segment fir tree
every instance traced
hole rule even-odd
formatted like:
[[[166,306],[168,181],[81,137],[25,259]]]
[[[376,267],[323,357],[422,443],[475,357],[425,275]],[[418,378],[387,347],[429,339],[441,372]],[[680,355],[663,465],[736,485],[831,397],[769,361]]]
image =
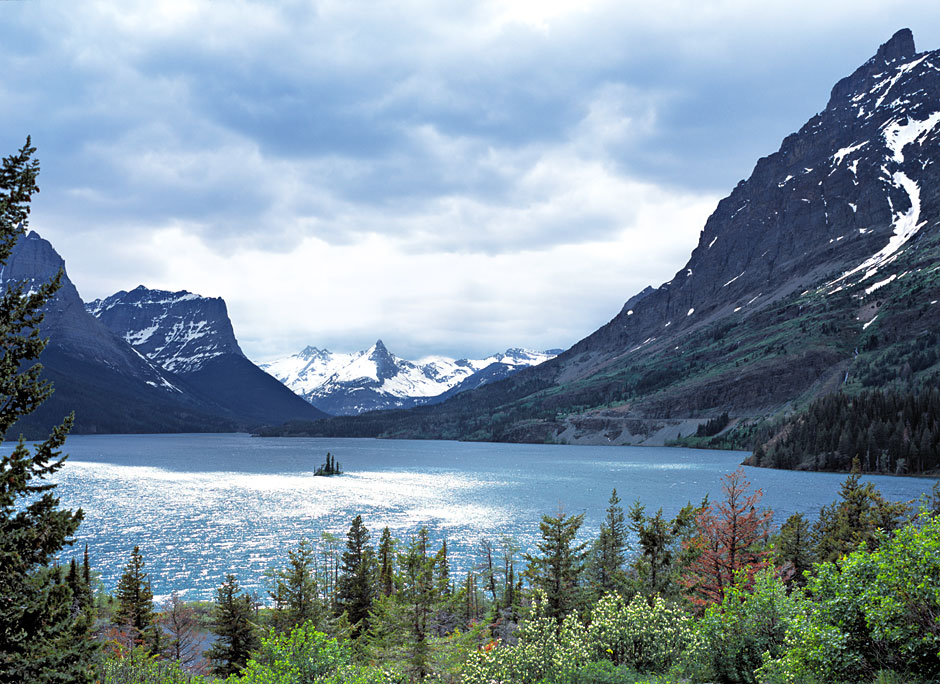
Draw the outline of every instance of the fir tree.
[[[146,642],[153,647],[157,632],[154,628],[153,596],[148,576],[144,569],[145,563],[138,547],[136,545],[118,583],[116,594],[118,605],[116,616],[118,623],[126,627],[130,641],[134,644],[141,644]]]
[[[394,576],[395,545],[389,529],[387,525],[383,530],[380,540],[378,555],[378,591],[385,596],[389,596],[395,591]]]
[[[584,514],[569,516],[562,511],[556,516],[543,515],[540,524],[541,541],[536,545],[541,555],[535,556],[527,554],[525,557],[529,565],[528,571],[534,584],[543,591],[546,597],[546,614],[560,623],[567,614],[580,607],[582,602],[581,576],[584,565],[586,543],[575,544],[574,540],[583,521]]]
[[[286,632],[308,621],[319,623],[322,619],[324,610],[318,595],[318,588],[314,572],[316,552],[309,540],[302,539],[297,549],[288,551],[288,565],[286,569],[272,571],[268,574],[273,578],[274,586],[269,593],[274,603],[273,621],[276,630]]]
[[[60,452],[73,419],[68,418],[30,452],[22,437],[11,453],[0,458],[0,683],[89,682],[91,677],[89,664],[95,645],[85,637],[85,624],[76,623],[71,592],[56,568],[50,567],[55,556],[69,544],[83,517],[82,511],[61,510],[48,478],[62,467],[64,459]],[[40,336],[42,309],[60,287],[61,273],[49,282],[25,289],[24,283],[4,281],[0,304],[0,439],[6,438],[12,427],[23,417],[34,411],[52,392],[51,384],[40,379],[41,366],[36,362],[47,341]],[[39,169],[30,138],[16,154],[3,159],[0,168],[0,267],[7,262],[18,239],[24,234]]]
[[[615,489],[613,489],[608,505],[605,519],[600,528],[599,534],[594,549],[595,579],[598,593],[603,594],[614,591],[621,591],[624,587],[626,578],[623,569],[627,544],[627,530],[624,511],[620,504],[620,500]]]
[[[368,628],[369,612],[373,599],[375,564],[374,552],[370,544],[370,535],[362,520],[361,515],[356,515],[347,534],[346,550],[343,554],[338,587],[337,611],[347,613],[350,623],[354,625],[353,637],[357,637],[363,630]]]
[[[260,644],[256,629],[251,619],[253,615],[253,603],[248,593],[240,593],[240,588],[234,575],[227,574],[223,583],[217,590],[217,597],[212,613],[212,631],[218,638],[205,654],[212,664],[214,673],[224,677],[237,673],[244,668],[251,654]]]

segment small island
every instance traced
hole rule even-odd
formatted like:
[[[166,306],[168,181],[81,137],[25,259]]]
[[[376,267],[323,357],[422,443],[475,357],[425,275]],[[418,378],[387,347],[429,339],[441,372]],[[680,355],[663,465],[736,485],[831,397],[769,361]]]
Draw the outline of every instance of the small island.
[[[314,476],[330,476],[342,474],[341,466],[329,452],[327,452],[325,463],[317,467],[314,473]]]

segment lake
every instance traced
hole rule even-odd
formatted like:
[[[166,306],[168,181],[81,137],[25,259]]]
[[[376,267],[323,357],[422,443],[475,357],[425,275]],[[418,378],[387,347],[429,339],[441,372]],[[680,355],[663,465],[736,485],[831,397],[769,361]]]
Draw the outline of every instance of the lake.
[[[652,512],[661,507],[670,517],[689,501],[721,498],[721,477],[736,469],[747,453],[651,447],[603,447],[348,439],[253,438],[244,434],[69,436],[65,449],[70,457],[56,479],[63,507],[85,509],[85,519],[77,533],[76,556],[88,542],[92,566],[112,591],[135,544],[140,546],[155,595],[165,596],[176,590],[191,600],[212,598],[225,573],[233,572],[243,586],[263,593],[265,569],[285,566],[287,554],[304,536],[316,541],[324,531],[344,537],[354,515],[361,514],[376,543],[384,525],[404,542],[423,525],[428,527],[437,547],[446,537],[454,572],[464,572],[476,563],[480,539],[511,535],[524,550],[534,550],[542,513],[585,513],[584,537],[595,535],[604,516],[612,487],[617,489],[625,510],[637,498]],[[845,475],[745,468],[748,480],[764,490],[763,505],[773,510],[778,524],[798,510],[812,517],[835,498]],[[887,498],[908,500],[929,491],[935,480],[892,477],[870,477]],[[338,477],[312,477],[312,472],[329,451],[342,464],[345,474]]]

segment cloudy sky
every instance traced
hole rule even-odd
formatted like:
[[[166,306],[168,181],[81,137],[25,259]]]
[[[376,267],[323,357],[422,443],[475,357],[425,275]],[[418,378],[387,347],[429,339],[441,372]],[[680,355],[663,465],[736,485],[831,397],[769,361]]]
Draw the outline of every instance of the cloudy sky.
[[[862,63],[899,27],[911,27],[919,50],[940,48],[940,2],[838,1],[547,0],[359,2],[355,0],[112,0],[0,0],[0,154],[11,153],[31,134],[43,167],[30,226],[55,244],[83,298],[89,300],[140,285],[224,297],[245,353],[258,361],[288,355],[309,344],[342,352],[366,348],[379,336],[398,356],[480,356],[510,347],[567,347],[609,320],[639,289],[668,280],[682,267],[714,205],[788,134],[825,106],[832,85]]]

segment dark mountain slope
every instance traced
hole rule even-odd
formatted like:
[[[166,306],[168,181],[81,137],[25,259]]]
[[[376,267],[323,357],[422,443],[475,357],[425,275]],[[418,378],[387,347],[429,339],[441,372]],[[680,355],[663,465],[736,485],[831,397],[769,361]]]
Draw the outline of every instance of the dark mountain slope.
[[[327,416],[303,400],[246,358],[239,347],[225,303],[221,298],[207,298],[186,291],[174,292],[153,290],[140,286],[129,292],[122,291],[105,299],[88,303],[87,310],[112,331],[172,378],[174,382],[186,388],[188,393],[202,401],[216,405],[243,425],[275,424],[298,419],[314,420]]]
[[[918,335],[940,333],[938,228],[940,213],[940,52],[916,53],[910,30],[901,30],[879,49],[874,57],[834,86],[828,106],[782,142],[779,151],[758,161],[749,179],[738,184],[710,216],[687,264],[669,282],[633,297],[614,319],[556,359],[430,409],[360,424],[364,434],[608,443],[635,443],[672,437],[698,421],[726,411],[738,418],[772,414],[838,388],[862,388],[902,373]],[[357,434],[356,422],[328,421],[317,430]],[[938,369],[929,366],[912,372],[917,383]]]

